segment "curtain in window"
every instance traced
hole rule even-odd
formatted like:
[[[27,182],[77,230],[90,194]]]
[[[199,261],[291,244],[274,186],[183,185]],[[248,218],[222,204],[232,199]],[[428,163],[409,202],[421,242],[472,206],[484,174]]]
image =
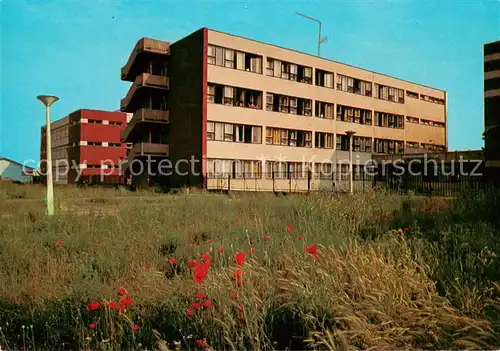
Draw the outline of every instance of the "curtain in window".
[[[236,55],[236,68],[240,70],[244,70],[245,68],[245,54],[242,52],[237,52]]]

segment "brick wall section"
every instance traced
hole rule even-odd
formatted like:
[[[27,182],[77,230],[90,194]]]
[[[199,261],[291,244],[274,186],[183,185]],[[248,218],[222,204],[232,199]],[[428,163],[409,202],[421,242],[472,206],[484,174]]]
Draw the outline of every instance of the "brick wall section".
[[[175,187],[184,186],[201,186],[203,177],[201,176],[203,140],[202,136],[204,128],[203,117],[203,105],[207,103],[203,99],[203,90],[207,82],[202,79],[205,68],[203,64],[204,50],[204,34],[207,30],[201,29],[171,45],[171,64],[169,70],[171,85],[169,97],[170,121],[170,158],[174,166],[178,160],[190,160],[192,155],[198,161],[194,170],[199,176],[192,175],[189,164],[179,164],[179,172],[189,172],[188,176],[181,176],[173,173],[171,185]]]

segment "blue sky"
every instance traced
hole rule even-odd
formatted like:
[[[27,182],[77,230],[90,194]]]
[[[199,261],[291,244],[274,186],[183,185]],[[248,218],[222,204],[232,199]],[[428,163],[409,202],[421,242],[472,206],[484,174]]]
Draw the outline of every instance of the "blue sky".
[[[446,90],[448,94],[449,149],[476,149],[482,147],[483,111],[483,66],[482,47],[484,43],[500,39],[500,4],[499,0],[443,1],[312,1],[164,1],[20,0],[0,0],[2,68],[0,72],[1,82],[0,155],[20,161],[39,158],[40,128],[44,121],[44,107],[35,97],[40,94],[56,94],[62,99],[52,107],[52,120],[59,119],[79,108],[116,110],[130,83],[120,81],[120,67],[124,65],[133,46],[139,38],[146,36],[173,42],[201,27],[207,27],[314,54],[317,46],[317,25],[295,15],[295,10],[321,19],[323,23],[323,34],[330,39],[322,47],[321,56]]]

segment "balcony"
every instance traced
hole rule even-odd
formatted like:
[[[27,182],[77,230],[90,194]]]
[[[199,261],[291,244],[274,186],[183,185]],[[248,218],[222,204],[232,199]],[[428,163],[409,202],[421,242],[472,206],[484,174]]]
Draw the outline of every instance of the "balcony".
[[[144,142],[134,144],[128,155],[128,160],[129,164],[136,158],[144,156],[168,157],[169,153],[169,145]]]
[[[144,52],[148,52],[154,54],[166,55],[170,55],[170,43],[152,39],[148,38],[141,38],[136,44],[128,59],[127,63],[121,69],[121,79],[131,81],[135,75],[131,74],[131,70],[138,55]]]
[[[141,108],[135,112],[126,129],[121,131],[121,140],[124,142],[128,142],[131,140],[127,140],[135,133],[132,133],[136,126],[142,123],[150,123],[169,124],[169,111],[160,110],[156,110],[148,108]]]
[[[131,86],[125,98],[121,100],[120,106],[122,111],[125,111],[131,100],[134,95],[138,89],[146,87],[166,89],[169,89],[169,78],[164,76],[153,75],[148,73],[142,73],[136,77],[134,82]]]

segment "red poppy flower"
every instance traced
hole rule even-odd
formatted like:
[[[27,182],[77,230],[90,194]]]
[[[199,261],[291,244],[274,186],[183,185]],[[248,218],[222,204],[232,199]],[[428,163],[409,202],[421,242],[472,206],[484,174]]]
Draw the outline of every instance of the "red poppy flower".
[[[140,326],[135,324],[131,326],[133,332],[136,333],[140,331]]]
[[[201,304],[198,302],[194,302],[193,304],[192,302],[192,307],[193,309],[197,309],[201,308]]]
[[[117,294],[121,296],[126,294],[126,292],[127,292],[125,288],[121,287],[117,290]]]
[[[207,244],[212,244],[213,240],[212,239],[208,239],[207,242]]]
[[[219,254],[222,254],[224,252],[224,248],[222,247],[220,247],[219,250]]]
[[[148,270],[152,267],[148,264],[145,264],[143,265],[144,269]]]
[[[200,265],[195,267],[194,270],[194,279],[196,283],[202,283],[208,274],[209,272],[209,267],[210,267],[212,263],[211,261],[207,261]]]
[[[60,240],[56,243],[55,247],[58,248],[62,247],[64,243],[62,240]]]
[[[287,230],[288,232],[292,232],[293,228],[291,224],[288,224],[287,226]]]
[[[306,252],[313,255],[315,260],[317,260],[319,255],[318,251],[317,250],[317,246],[315,245],[309,245],[311,246],[307,246],[305,249]]]
[[[107,304],[107,308],[112,309],[118,308],[117,307],[117,303],[114,301],[109,301]]]
[[[118,309],[120,312],[124,312],[126,310],[127,306],[132,306],[133,304],[131,299],[130,296],[126,295],[127,296],[123,296],[119,301],[119,305]]]
[[[300,241],[304,238],[300,235],[298,237],[299,242]]]
[[[192,317],[194,315],[194,311],[192,309],[188,309],[186,312],[186,314],[188,317]]]
[[[245,254],[242,250],[242,252],[237,253],[234,255],[235,263],[238,265],[244,265],[245,259]]]
[[[97,246],[101,247],[102,245],[102,244],[100,240],[97,240],[96,243]]]
[[[189,260],[188,263],[188,267],[190,268],[194,268],[198,266],[199,264],[197,260]]]
[[[270,240],[270,236],[269,235],[265,235],[263,238],[264,241],[266,241]]]
[[[402,229],[405,231],[408,231],[409,229],[410,228],[406,227]]]
[[[202,349],[210,348],[209,347],[208,343],[205,340],[201,339],[195,341],[197,345],[200,345],[198,346]]]
[[[250,255],[251,254],[254,254],[255,252],[255,248],[251,247],[249,250]]]
[[[173,265],[176,264],[177,261],[175,257],[171,257],[169,260],[169,263]]]
[[[88,325],[90,329],[95,329],[96,328],[96,324],[95,323],[91,323]]]
[[[201,258],[203,261],[207,261],[210,260],[211,257],[209,252],[204,253],[201,257]]]
[[[243,312],[243,305],[238,305],[238,309],[242,312]]]
[[[91,302],[86,306],[86,310],[89,311],[96,311],[99,307],[99,302],[95,300]]]
[[[237,280],[243,277],[244,275],[244,271],[239,269],[235,269],[233,275],[233,279],[236,280]]]
[[[206,298],[208,296],[203,292],[199,292],[196,294],[196,298],[200,300],[202,300]]]
[[[236,292],[232,292],[234,293],[231,293],[231,298],[235,299],[236,301],[238,298],[238,294]]]
[[[211,307],[212,307],[212,300],[207,300],[203,302],[203,307],[207,308],[207,309]]]

